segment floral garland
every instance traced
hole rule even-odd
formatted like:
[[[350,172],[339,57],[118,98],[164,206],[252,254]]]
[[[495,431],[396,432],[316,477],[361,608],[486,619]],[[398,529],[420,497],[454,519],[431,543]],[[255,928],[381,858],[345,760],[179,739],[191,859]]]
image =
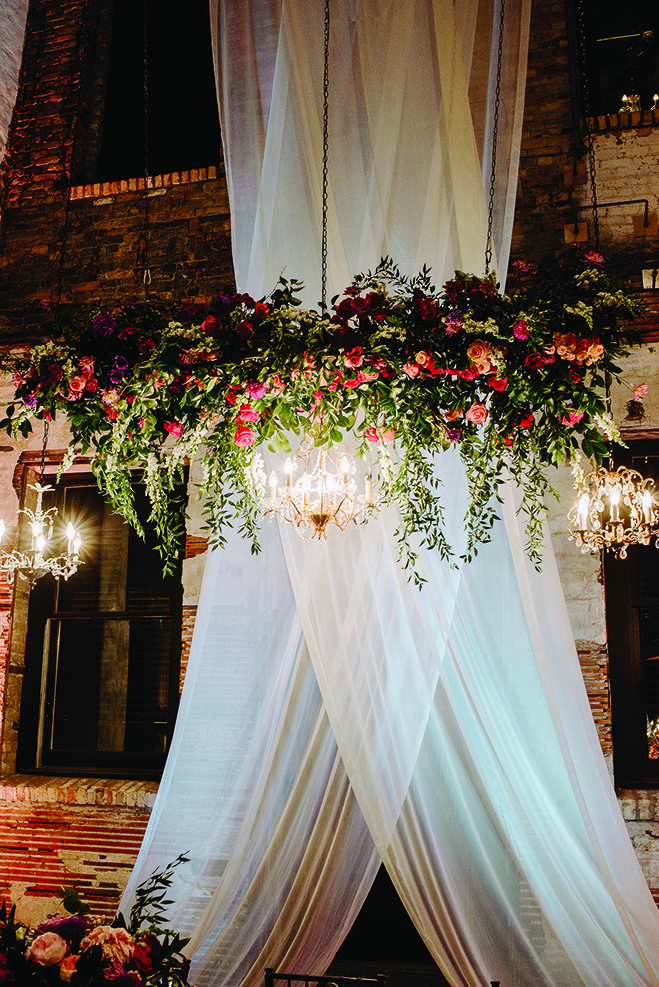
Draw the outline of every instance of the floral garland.
[[[425,544],[451,555],[442,530],[441,501],[428,457],[451,446],[458,446],[469,478],[466,511],[467,559],[490,534],[500,485],[510,474],[521,484],[530,556],[537,560],[548,468],[570,460],[579,448],[599,463],[608,454],[605,440],[617,437],[601,392],[606,382],[621,375],[616,363],[633,340],[627,323],[641,310],[640,302],[613,283],[599,254],[574,250],[559,258],[547,258],[537,271],[523,261],[515,263],[516,291],[500,295],[495,277],[459,273],[437,294],[427,269],[409,280],[386,258],[374,272],[358,276],[327,313],[302,309],[294,296],[301,284],[282,280],[272,294],[259,302],[244,294],[220,296],[207,305],[184,302],[174,317],[153,304],[90,312],[81,323],[50,313],[49,340],[5,361],[15,380],[15,400],[1,426],[27,435],[30,417],[52,419],[58,411],[68,419],[74,445],[94,452],[94,472],[116,508],[137,527],[130,483],[136,467],[143,466],[162,552],[170,562],[179,549],[183,533],[180,488],[183,461],[197,457],[203,464],[201,487],[212,545],[223,545],[223,529],[235,521],[256,546],[265,477],[258,446],[290,450],[290,434],[311,436],[316,445],[342,443],[348,434],[356,438],[360,454],[374,457],[380,502],[397,502],[401,519],[398,535],[405,565],[414,565],[408,537],[416,530]]]
[[[15,905],[8,912],[5,901],[0,908],[0,981],[19,985],[30,984],[40,987],[53,987],[64,982],[76,987],[160,987],[165,983],[178,987],[188,987],[187,975],[190,961],[180,952],[190,940],[162,927],[166,890],[170,887],[173,869],[189,859],[181,855],[159,874],[155,874],[138,887],[128,929],[120,913],[110,925],[89,918],[89,909],[74,890],[62,889],[62,904],[69,914],[50,917],[33,930],[15,919]]]

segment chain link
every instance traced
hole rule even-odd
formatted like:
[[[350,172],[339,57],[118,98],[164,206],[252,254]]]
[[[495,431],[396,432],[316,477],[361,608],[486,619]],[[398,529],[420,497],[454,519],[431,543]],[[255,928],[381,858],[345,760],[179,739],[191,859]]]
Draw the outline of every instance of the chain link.
[[[44,426],[39,475],[39,483],[42,483],[45,470],[45,462],[49,429],[49,419],[43,418]]]
[[[321,308],[324,314],[327,310],[327,258],[328,248],[327,225],[328,189],[328,116],[329,94],[329,52],[330,30],[330,0],[325,0],[324,31],[324,68],[323,91],[323,163],[322,186],[322,232],[321,255]]]
[[[150,284],[152,280],[149,261],[150,235],[149,216],[149,88],[149,57],[148,34],[148,0],[143,0],[143,97],[144,119],[144,175],[145,179],[144,198],[144,222],[142,254],[141,258],[143,269],[143,278],[145,298],[148,298]]]
[[[579,38],[581,54],[581,82],[585,120],[591,192],[591,201],[595,250],[599,250],[600,242],[598,208],[596,189],[596,166],[590,100],[588,69],[588,60],[586,40],[587,35],[586,28],[586,18],[583,0],[578,0],[577,8],[578,13]]]
[[[501,89],[502,59],[504,32],[505,0],[501,0],[500,10],[497,58],[497,69],[493,125],[491,166],[488,211],[488,225],[485,255],[485,276],[489,274],[493,251],[492,242],[494,203],[497,153],[500,98]]]

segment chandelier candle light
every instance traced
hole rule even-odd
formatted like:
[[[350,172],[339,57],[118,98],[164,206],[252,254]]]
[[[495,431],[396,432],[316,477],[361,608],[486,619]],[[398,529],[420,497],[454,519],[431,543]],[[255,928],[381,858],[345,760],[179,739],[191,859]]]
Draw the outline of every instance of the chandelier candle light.
[[[306,436],[294,458],[287,457],[284,465],[285,481],[283,488],[278,485],[277,471],[273,469],[269,477],[269,496],[262,501],[263,516],[276,515],[292,524],[302,538],[327,538],[326,528],[331,524],[343,531],[351,521],[361,524],[379,508],[373,502],[371,473],[365,475],[365,493],[359,496],[354,478],[356,471],[354,460],[345,450],[345,446],[335,448],[324,446],[318,448],[315,466],[310,467],[314,448],[310,437]],[[303,467],[302,475],[294,483],[293,476],[301,463]]]

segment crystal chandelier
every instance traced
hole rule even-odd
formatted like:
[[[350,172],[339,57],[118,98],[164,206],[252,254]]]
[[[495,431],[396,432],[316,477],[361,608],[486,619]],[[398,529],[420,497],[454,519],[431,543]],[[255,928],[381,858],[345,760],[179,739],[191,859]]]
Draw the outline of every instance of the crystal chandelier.
[[[637,471],[621,466],[614,470],[611,463],[609,468],[601,467],[587,474],[577,468],[573,486],[578,492],[577,499],[567,515],[568,521],[567,530],[582,552],[596,553],[603,549],[613,551],[616,558],[625,559],[629,545],[649,545],[652,537],[658,535],[659,505],[655,498],[655,485],[653,479],[644,477]]]
[[[300,536],[307,539],[327,537],[326,530],[329,525],[334,525],[343,531],[351,521],[361,524],[378,509],[372,498],[372,482],[370,473],[365,474],[364,494],[358,494],[355,479],[356,469],[354,459],[345,451],[345,447],[314,447],[312,438],[307,435],[293,458],[287,456],[284,468],[285,479],[283,486],[279,484],[277,473],[273,468],[269,478],[269,496],[262,501],[263,516],[277,515],[293,525]],[[301,476],[294,481],[294,475],[302,467]],[[316,454],[315,465],[311,462],[315,450]]]
[[[48,420],[44,424],[44,433],[38,483],[27,485],[36,492],[36,509],[22,508],[17,512],[27,516],[31,533],[31,545],[29,553],[14,548],[9,551],[0,550],[0,572],[7,572],[8,583],[13,583],[17,572],[21,578],[28,580],[31,586],[44,575],[49,573],[57,579],[63,578],[67,580],[77,569],[80,564],[79,553],[82,538],[69,521],[66,529],[67,551],[65,555],[53,556],[46,555],[53,532],[54,521],[58,514],[56,506],[44,511],[42,503],[43,494],[54,489],[50,484],[43,485],[48,434]],[[5,522],[0,518],[0,542],[5,534]]]
[[[66,580],[76,571],[80,563],[79,556],[81,537],[69,521],[66,531],[68,545],[66,554],[55,557],[48,557],[44,555],[53,532],[53,524],[58,512],[56,506],[44,511],[42,505],[43,493],[54,489],[51,485],[44,485],[40,483],[28,485],[37,492],[36,511],[25,508],[18,511],[28,516],[31,533],[31,547],[29,552],[22,552],[16,549],[0,552],[0,570],[7,573],[8,582],[12,583],[17,573],[32,584],[48,572],[57,579],[62,578]],[[0,541],[4,535],[5,525],[0,518]]]

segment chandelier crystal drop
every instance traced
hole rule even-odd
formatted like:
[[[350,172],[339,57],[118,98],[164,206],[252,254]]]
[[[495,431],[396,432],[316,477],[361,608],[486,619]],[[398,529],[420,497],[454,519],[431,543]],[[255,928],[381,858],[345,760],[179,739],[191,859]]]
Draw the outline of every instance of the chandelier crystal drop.
[[[357,494],[355,459],[346,452],[345,447],[314,447],[312,438],[306,437],[294,457],[286,457],[284,469],[284,484],[280,483],[276,470],[272,470],[269,477],[269,496],[262,501],[262,516],[278,516],[293,525],[300,536],[306,539],[326,538],[328,525],[334,525],[343,531],[351,521],[360,524],[379,509],[373,500],[371,473],[367,472],[364,479],[364,494]],[[301,467],[302,472],[298,479],[293,476]],[[315,464],[311,464],[315,452]]]
[[[659,535],[659,505],[655,497],[655,484],[653,479],[644,477],[637,471],[621,466],[616,470],[603,466],[585,475],[579,469],[573,486],[578,492],[577,499],[568,513],[567,531],[584,553],[595,553],[603,549],[613,551],[616,558],[625,559],[630,545],[649,545],[652,537]]]
[[[0,551],[0,571],[6,572],[9,584],[13,582],[17,572],[21,578],[29,580],[31,586],[45,574],[50,573],[54,578],[67,580],[77,569],[80,564],[79,553],[81,545],[81,536],[69,521],[66,529],[67,545],[67,554],[55,557],[46,555],[53,530],[54,521],[58,513],[57,508],[53,507],[44,511],[42,505],[43,493],[55,489],[49,485],[39,483],[29,485],[37,493],[36,510],[23,508],[18,511],[28,516],[31,533],[31,547],[29,552],[22,552],[15,548],[10,551]],[[0,542],[4,534],[5,528],[4,521],[0,520]]]

